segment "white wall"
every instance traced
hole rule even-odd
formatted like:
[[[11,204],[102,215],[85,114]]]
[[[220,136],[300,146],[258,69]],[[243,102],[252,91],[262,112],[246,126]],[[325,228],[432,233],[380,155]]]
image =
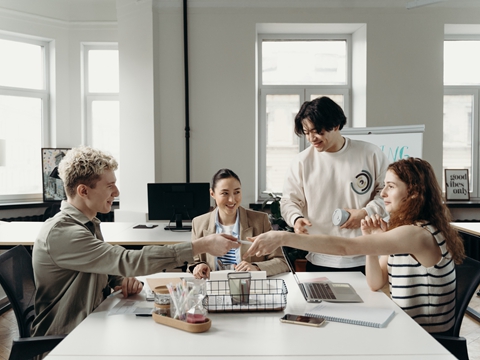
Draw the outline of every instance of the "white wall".
[[[380,126],[426,124],[424,158],[433,164],[438,178],[442,171],[443,70],[444,23],[480,23],[480,6],[458,9],[440,6],[433,6],[414,9],[380,7],[376,8],[356,7],[343,8],[315,6],[324,2],[296,2],[298,7],[286,6],[295,2],[280,2],[278,7],[265,7],[265,1],[248,2],[249,7],[235,6],[230,2],[215,2],[215,8],[197,5],[191,0],[189,10],[189,31],[192,169],[192,181],[208,181],[213,173],[221,167],[230,167],[241,176],[245,203],[255,200],[255,83],[255,57],[256,23],[365,23],[367,44],[366,126]],[[157,6],[158,46],[157,79],[160,90],[154,98],[160,110],[156,120],[156,151],[157,161],[156,176],[158,181],[181,181],[185,175],[183,164],[184,149],[183,130],[183,86],[181,12],[180,1],[176,1],[178,8],[161,2]],[[218,7],[228,3],[228,7]]]
[[[135,215],[135,221],[145,221],[145,215],[147,211],[147,183],[155,182],[154,170],[155,166],[154,120],[153,31],[153,16],[151,0],[132,1],[128,0],[119,0],[117,4],[119,44],[120,84],[120,150],[119,169],[122,182],[120,209],[115,212],[115,221],[132,221]]]
[[[380,126],[425,124],[424,156],[435,168],[437,176],[441,176],[442,161],[443,77],[443,41],[445,24],[480,24],[480,3],[472,1],[455,1],[409,10],[400,1],[322,1],[294,0],[288,1],[252,0],[190,0],[188,12],[189,22],[191,161],[191,181],[209,181],[213,173],[222,166],[232,168],[242,179],[245,206],[255,201],[256,91],[255,56],[256,26],[260,23],[366,23],[366,85],[365,102],[353,106],[364,106],[367,126]],[[56,122],[51,146],[76,146],[80,140],[80,75],[79,50],[81,41],[118,41],[124,25],[114,22],[118,15],[115,1],[84,1],[89,6],[83,8],[80,1],[72,1],[70,7],[60,0],[34,0],[12,1],[0,0],[0,30],[24,33],[55,40],[56,86],[55,108]],[[185,181],[183,37],[181,0],[153,0],[151,34],[144,34],[153,40],[152,53],[126,55],[132,58],[146,56],[148,63],[153,58],[154,128],[147,124],[143,131],[154,133],[154,177],[157,182]],[[126,111],[145,110],[152,111],[151,97],[137,96]],[[143,138],[133,137],[130,142],[122,144],[121,153],[142,145]],[[118,4],[144,4],[150,1],[119,0]],[[122,176],[131,176],[131,170],[122,165]],[[38,13],[44,17],[26,15],[16,11]],[[131,75],[120,72],[121,80]],[[143,183],[137,191],[145,191]]]

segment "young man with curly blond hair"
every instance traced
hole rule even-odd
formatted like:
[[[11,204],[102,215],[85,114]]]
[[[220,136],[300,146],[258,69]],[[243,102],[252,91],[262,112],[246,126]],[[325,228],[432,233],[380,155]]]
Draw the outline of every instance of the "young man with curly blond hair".
[[[121,290],[125,297],[140,292],[143,284],[134,277],[163,271],[192,261],[194,256],[205,252],[220,256],[239,245],[232,236],[215,234],[190,242],[168,246],[146,246],[139,250],[128,250],[120,246],[113,246],[104,242],[96,214],[110,212],[114,199],[120,194],[116,184],[115,170],[119,166],[113,157],[103,152],[87,147],[81,147],[70,150],[62,160],[58,168],[60,177],[63,181],[68,200],[62,202],[60,212],[45,222],[35,242],[33,250],[33,266],[37,291],[35,301],[36,317],[32,325],[34,336],[67,334],[72,330],[96,308],[112,290]]]

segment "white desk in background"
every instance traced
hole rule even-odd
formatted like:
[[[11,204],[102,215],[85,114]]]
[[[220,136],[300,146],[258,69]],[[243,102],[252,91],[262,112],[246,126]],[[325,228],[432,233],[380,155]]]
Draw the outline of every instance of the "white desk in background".
[[[191,231],[184,232],[164,230],[164,226],[168,223],[157,223],[158,227],[143,229],[133,229],[139,223],[117,222],[101,222],[101,229],[105,241],[113,245],[130,246],[161,245],[172,244],[190,241],[191,237]],[[33,246],[36,238],[44,222],[0,222],[0,247],[5,249],[13,247],[17,245]]]
[[[378,307],[394,309],[396,314],[385,328],[377,328],[333,322],[329,322],[321,328],[280,323],[279,318],[285,313],[302,314],[316,305],[306,303],[290,273],[273,277],[284,279],[288,287],[287,306],[284,312],[211,313],[207,316],[213,321],[210,330],[204,333],[191,333],[156,323],[151,317],[137,317],[131,314],[107,315],[109,310],[119,302],[122,296],[118,295],[109,298],[91,314],[76,328],[48,355],[47,359],[53,360],[82,359],[193,359],[204,360],[234,358],[243,360],[291,358],[350,360],[357,359],[414,359],[431,360],[456,359],[416,323],[382,292],[372,292],[368,287],[364,276],[360,273],[299,273],[301,279],[314,278],[326,276],[333,281],[351,283],[365,302],[361,304],[344,304],[345,306]],[[179,275],[164,273],[154,276],[169,277]],[[142,299],[141,294],[133,298]]]
[[[475,236],[480,237],[480,222],[452,222],[451,225],[459,231]]]

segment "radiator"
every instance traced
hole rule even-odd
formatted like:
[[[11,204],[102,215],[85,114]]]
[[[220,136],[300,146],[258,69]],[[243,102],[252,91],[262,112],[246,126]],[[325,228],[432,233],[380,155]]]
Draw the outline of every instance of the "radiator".
[[[50,217],[50,214],[46,216],[46,214],[41,214],[43,215],[36,215],[28,216],[16,217],[6,218],[0,219],[0,221],[11,222],[27,221],[30,222],[43,222],[46,218]],[[114,222],[114,213],[112,210],[110,213],[104,214],[97,214],[97,218],[102,222]]]
[[[41,215],[36,215],[28,216],[16,217],[6,218],[0,219],[1,221],[12,222],[25,221],[32,222],[42,222],[43,220],[43,214]]]
[[[459,230],[459,234],[463,237],[464,241],[465,252],[467,256],[476,260],[480,261],[480,237],[479,237],[472,235],[467,234],[460,231]]]

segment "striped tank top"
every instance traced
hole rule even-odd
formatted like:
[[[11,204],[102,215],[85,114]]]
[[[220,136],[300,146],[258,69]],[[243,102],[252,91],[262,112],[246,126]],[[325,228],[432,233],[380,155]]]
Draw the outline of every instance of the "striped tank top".
[[[433,333],[447,331],[454,325],[455,317],[456,275],[454,262],[447,249],[445,239],[441,233],[432,226],[426,223],[417,224],[432,234],[441,250],[442,256],[441,260],[432,267],[423,267],[411,254],[397,254],[389,256],[387,265],[391,297],[398,305],[429,333]]]

